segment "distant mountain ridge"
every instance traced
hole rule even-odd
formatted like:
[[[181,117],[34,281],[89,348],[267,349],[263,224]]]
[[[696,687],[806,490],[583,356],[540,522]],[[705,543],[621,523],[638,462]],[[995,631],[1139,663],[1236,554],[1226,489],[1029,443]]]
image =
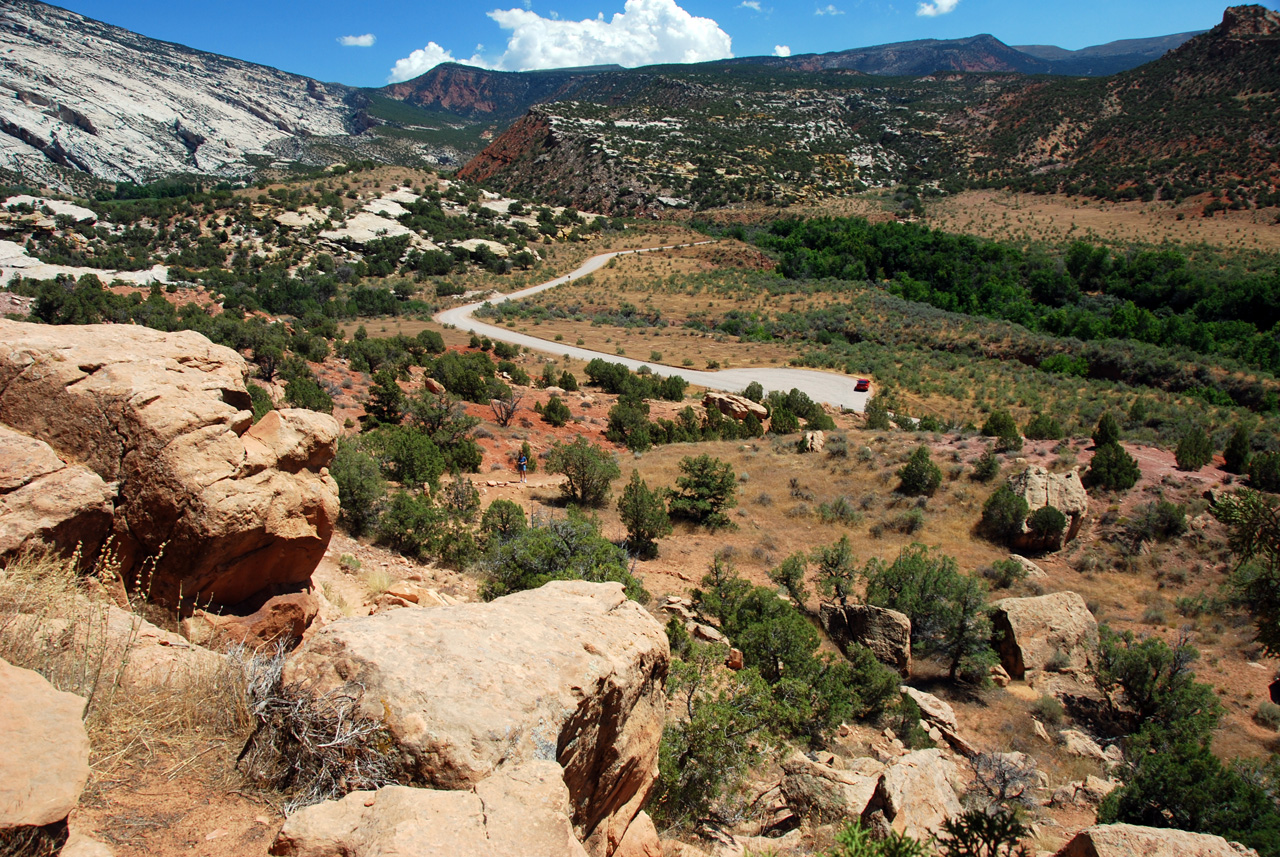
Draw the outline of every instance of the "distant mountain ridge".
[[[947,40],[925,39],[818,54],[800,54],[787,57],[764,56],[735,58],[699,64],[704,67],[757,67],[797,71],[848,70],[883,76],[925,75],[940,72],[1008,72],[1024,74],[1109,75],[1132,68],[1157,58],[1198,33],[1184,33],[1153,38],[1125,40],[1072,51],[1050,46],[1011,47],[990,34]],[[447,62],[411,80],[385,86],[378,90],[383,95],[430,110],[444,110],[468,119],[514,120],[536,104],[572,99],[592,78],[611,72],[652,73],[656,67],[623,70],[617,66],[520,72],[493,71]]]
[[[1221,205],[1280,205],[1275,165],[1280,163],[1280,15],[1257,5],[1227,8],[1222,24],[1179,45],[1155,61],[1107,78],[1028,76],[999,70],[980,73],[945,72],[877,79],[853,69],[793,70],[787,62],[814,63],[804,57],[669,66],[601,74],[577,85],[573,99],[537,105],[464,166],[459,176],[513,192],[607,212],[658,212],[671,207],[704,208],[739,202],[780,202],[836,196],[870,187],[929,186],[951,191],[977,182],[1051,193],[1065,190],[1115,199],[1176,199],[1210,191],[1227,196]],[[879,58],[908,68],[919,62],[910,46]],[[962,48],[986,52],[996,40],[974,39]]]

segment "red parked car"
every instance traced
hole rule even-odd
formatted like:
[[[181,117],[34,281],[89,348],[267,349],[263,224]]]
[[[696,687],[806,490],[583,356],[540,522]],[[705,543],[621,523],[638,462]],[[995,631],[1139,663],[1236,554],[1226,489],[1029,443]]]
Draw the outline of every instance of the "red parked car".
[[[858,379],[855,385],[855,392],[868,392],[871,383],[869,379]]]

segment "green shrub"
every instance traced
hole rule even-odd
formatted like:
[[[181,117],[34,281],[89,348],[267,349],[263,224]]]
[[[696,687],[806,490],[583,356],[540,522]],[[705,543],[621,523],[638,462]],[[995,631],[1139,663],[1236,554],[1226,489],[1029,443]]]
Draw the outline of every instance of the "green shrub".
[[[1253,716],[1254,721],[1261,725],[1274,731],[1280,730],[1280,706],[1270,701],[1263,700],[1259,705]]]
[[[956,559],[918,544],[903,547],[893,564],[874,558],[862,569],[868,603],[902,612],[910,618],[912,650],[922,655],[938,654],[947,660],[952,681],[961,676],[980,683],[988,681],[988,668],[996,661],[990,648],[991,632],[985,589],[980,580],[961,574]]]
[[[386,494],[386,486],[377,463],[372,457],[360,450],[355,442],[347,439],[339,439],[336,454],[330,466],[330,473],[338,484],[340,504],[340,517],[352,535],[357,537],[370,531],[377,522],[380,502]]]
[[[246,388],[250,397],[254,423],[258,422],[264,415],[275,408],[269,393],[265,388],[251,382],[246,382]]]
[[[611,481],[619,477],[621,470],[611,454],[579,436],[570,444],[557,443],[546,455],[546,468],[548,472],[566,475],[566,481],[561,484],[561,490],[568,498],[588,506],[602,506],[608,499]]]
[[[835,846],[825,853],[825,857],[929,857],[931,852],[928,846],[903,833],[891,829],[886,837],[881,838],[870,830],[862,826],[860,821],[852,821],[835,836]]]
[[[1114,415],[1108,411],[1101,416],[1092,435],[1093,444],[1099,448],[1109,445],[1118,443],[1122,436],[1119,424]]]
[[[1022,564],[1013,559],[995,560],[982,572],[984,577],[990,580],[994,589],[1006,589],[1026,578],[1027,571]]]
[[[1280,493],[1280,453],[1272,452],[1267,452],[1253,455],[1248,467],[1250,485],[1258,490],[1274,493]]]
[[[1027,520],[1027,524],[1031,534],[1038,539],[1046,543],[1059,544],[1066,527],[1067,520],[1065,515],[1053,505],[1047,505],[1033,511]]]
[[[1100,445],[1096,450],[1083,480],[1085,486],[1102,488],[1112,491],[1124,491],[1134,487],[1141,475],[1138,463],[1125,449],[1115,442]]]
[[[1252,453],[1251,434],[1244,424],[1237,424],[1224,450],[1224,469],[1231,473],[1240,474],[1247,473]]]
[[[670,513],[674,516],[682,517],[712,529],[730,526],[725,510],[736,505],[736,477],[730,464],[704,454],[695,457],[683,457],[678,466],[683,475],[676,478],[676,490],[671,496],[669,503]]]
[[[1178,468],[1185,471],[1198,471],[1212,460],[1213,452],[1213,444],[1207,433],[1200,426],[1194,426],[1183,435],[1176,448],[1175,457]]]
[[[999,475],[1001,469],[999,460],[993,450],[987,448],[975,463],[972,478],[980,482],[990,482]]]
[[[783,435],[796,433],[800,428],[799,420],[796,416],[784,407],[780,407],[771,411],[769,425],[769,434]]]
[[[448,515],[444,510],[436,506],[429,496],[399,490],[392,495],[378,521],[376,533],[376,541],[405,556],[418,560],[437,554],[444,540]]]
[[[542,414],[543,421],[555,427],[562,427],[571,419],[572,414],[568,406],[556,395],[552,395],[543,409]]]
[[[877,393],[867,401],[864,412],[865,420],[865,428],[869,430],[882,431],[891,428],[888,405],[881,394]]]
[[[989,416],[982,427],[981,432],[984,436],[998,438],[1019,434],[1017,425],[1010,413],[1004,410],[995,410]]]
[[[932,460],[928,447],[922,444],[918,446],[904,466],[896,472],[900,481],[899,492],[911,496],[923,495],[932,496],[940,485],[942,480],[942,471]]]
[[[1029,440],[1059,440],[1065,436],[1065,432],[1061,424],[1051,415],[1042,413],[1036,415],[1025,427],[1024,434]]]
[[[492,502],[481,517],[480,531],[484,536],[500,539],[508,539],[524,531],[528,525],[523,508],[513,501],[500,498]]]
[[[420,487],[425,483],[438,488],[440,476],[447,470],[444,456],[425,431],[402,425],[389,425],[361,434],[361,442],[364,447],[376,455],[386,476],[399,482],[406,487]]]
[[[1186,510],[1184,506],[1160,499],[1138,508],[1130,519],[1129,530],[1136,539],[1144,541],[1155,540],[1163,542],[1176,538],[1184,534],[1187,529]]]
[[[618,509],[620,518],[627,531],[627,547],[642,558],[650,558],[657,555],[657,539],[672,533],[672,525],[667,511],[663,492],[651,490],[641,477],[638,470],[633,470],[630,480],[618,500]]]
[[[639,600],[645,596],[642,584],[629,573],[626,553],[603,537],[596,522],[571,512],[567,517],[553,519],[540,526],[528,528],[491,544],[479,566],[485,581],[481,584],[481,596],[488,600],[519,591],[537,588],[552,580],[585,580],[593,582],[619,582],[624,584],[628,597]]]
[[[1022,534],[1024,524],[1030,511],[1027,501],[1019,495],[1006,483],[992,493],[984,504],[980,527],[989,538],[1000,543],[1008,543]]]

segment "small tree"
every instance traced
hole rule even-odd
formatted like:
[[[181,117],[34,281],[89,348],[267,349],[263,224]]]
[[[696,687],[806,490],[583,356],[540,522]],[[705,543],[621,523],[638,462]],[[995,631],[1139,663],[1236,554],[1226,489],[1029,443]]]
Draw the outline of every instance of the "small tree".
[[[816,566],[820,589],[825,596],[838,598],[842,607],[847,605],[847,598],[854,592],[854,588],[859,572],[848,536],[843,534],[838,541],[830,545],[817,547],[811,557]]]
[[[1065,515],[1058,509],[1051,505],[1046,505],[1033,511],[1027,520],[1027,525],[1031,534],[1043,543],[1059,546],[1066,527],[1067,520]]]
[[[1137,462],[1116,442],[1102,444],[1096,449],[1089,468],[1083,480],[1086,485],[1092,487],[1096,486],[1112,491],[1125,491],[1134,486],[1140,477],[1140,469]]]
[[[1037,415],[1025,426],[1024,435],[1030,440],[1061,440],[1065,435],[1064,429],[1057,419],[1049,414],[1042,413]]]
[[[390,369],[379,369],[373,376],[373,382],[369,392],[369,398],[364,407],[370,421],[375,425],[398,425],[403,419],[406,406],[406,397],[399,385],[395,375]]]
[[[993,450],[987,448],[975,463],[972,475],[973,479],[980,482],[991,482],[1000,472],[1000,463]]]
[[[1233,586],[1242,603],[1246,603],[1253,614],[1257,640],[1270,655],[1280,655],[1280,511],[1275,497],[1244,489],[1219,499],[1212,513],[1227,526],[1229,534],[1229,545],[1239,562],[1232,579]]]
[[[942,471],[932,460],[928,447],[922,443],[912,454],[908,461],[897,473],[901,483],[898,489],[901,493],[911,496],[923,495],[932,496],[940,485],[942,480]]]
[[[587,441],[585,437],[580,436],[569,444],[557,443],[546,456],[546,468],[548,472],[566,475],[566,480],[560,488],[567,497],[585,505],[600,506],[609,498],[611,480],[620,477],[620,468],[611,454]]]
[[[1213,450],[1213,444],[1207,433],[1200,426],[1193,426],[1182,437],[1176,449],[1175,455],[1177,465],[1180,470],[1195,472],[1202,468],[1212,460]]]
[[[569,408],[557,395],[552,395],[543,409],[542,414],[543,421],[555,427],[563,427],[573,417]]]
[[[521,406],[523,395],[509,391],[506,395],[490,400],[490,404],[496,423],[502,427],[508,427]]]
[[[379,505],[386,493],[386,486],[376,461],[358,448],[353,440],[339,439],[337,446],[337,452],[330,466],[330,473],[338,485],[341,517],[351,535],[360,536],[368,532],[377,522]]]
[[[1122,437],[1120,426],[1112,413],[1108,411],[1101,416],[1092,436],[1095,447],[1100,448],[1112,444],[1116,444]]]
[[[641,477],[638,470],[633,470],[630,480],[618,500],[618,509],[621,520],[628,532],[627,547],[642,558],[650,558],[657,555],[657,539],[672,533],[672,526],[661,491],[652,491]]]
[[[803,609],[808,596],[808,591],[804,581],[807,570],[808,557],[803,552],[797,552],[788,557],[778,566],[768,573],[771,581],[784,588],[796,604]]]
[[[528,527],[524,511],[516,502],[505,499],[498,499],[493,501],[481,517],[480,528],[481,533],[490,539],[506,540],[522,532]]]
[[[552,580],[580,580],[623,583],[629,598],[638,599],[644,596],[643,586],[629,571],[626,553],[601,535],[596,522],[572,511],[566,518],[554,518],[541,526],[529,528],[491,544],[479,567],[485,578],[480,595],[488,600],[519,591],[537,588]]]
[[[867,401],[864,412],[866,429],[878,431],[888,430],[891,426],[889,415],[889,408],[881,394],[875,394]]]
[[[981,528],[991,540],[1006,544],[1022,534],[1024,524],[1030,511],[1027,501],[1019,495],[1006,483],[996,490],[984,504],[981,522]]]
[[[676,478],[677,491],[672,495],[669,505],[671,514],[683,517],[712,529],[729,526],[731,522],[723,511],[736,505],[736,477],[730,464],[703,454],[696,457],[683,457],[677,465],[684,475]]]
[[[1267,452],[1253,455],[1248,466],[1250,484],[1254,489],[1275,493],[1280,492],[1280,453]]]
[[[1251,434],[1242,422],[1236,426],[1224,450],[1224,469],[1231,473],[1242,474],[1247,473],[1252,453],[1251,442]]]
[[[981,432],[984,436],[998,438],[1019,434],[1015,420],[1009,412],[1004,410],[995,410],[989,416],[982,427]]]

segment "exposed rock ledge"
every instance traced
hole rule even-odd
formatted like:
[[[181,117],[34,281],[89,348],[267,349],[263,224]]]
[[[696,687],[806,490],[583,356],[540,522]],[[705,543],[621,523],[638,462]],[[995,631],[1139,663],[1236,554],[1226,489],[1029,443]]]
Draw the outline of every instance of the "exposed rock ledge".
[[[57,460],[44,467],[75,474],[84,468],[115,487],[114,510],[106,532],[76,536],[89,543],[113,534],[128,582],[147,557],[155,560],[155,573],[144,583],[156,601],[232,605],[275,585],[294,585],[307,581],[326,549],[338,511],[337,484],[327,473],[340,427],[331,417],[306,410],[276,410],[254,425],[244,381],[248,368],[240,355],[193,332],[168,333],[124,325],[53,326],[0,321],[0,422],[24,433],[13,443],[43,453],[30,439],[49,445]],[[20,534],[8,534],[7,544],[25,541]],[[44,529],[55,532],[57,524],[41,519]]]

